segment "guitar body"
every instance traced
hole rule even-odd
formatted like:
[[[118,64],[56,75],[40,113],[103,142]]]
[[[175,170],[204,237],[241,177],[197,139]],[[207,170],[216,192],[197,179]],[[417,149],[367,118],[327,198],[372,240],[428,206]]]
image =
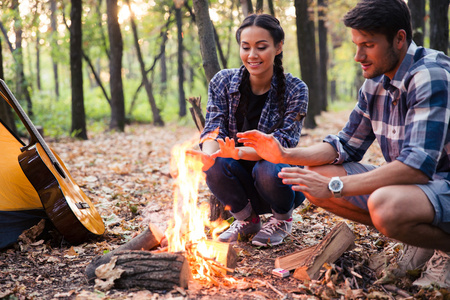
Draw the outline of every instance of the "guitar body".
[[[53,152],[63,170],[57,170],[44,150],[38,142],[35,146],[26,150],[19,155],[19,163],[24,173],[39,195],[44,208],[49,218],[61,234],[72,244],[78,244],[83,242],[90,237],[103,234],[105,230],[104,224],[99,214],[89,199],[79,187],[74,182],[68,171],[55,152]]]
[[[75,183],[73,179],[58,155],[50,149],[3,80],[0,79],[0,97],[4,99],[16,112],[24,124],[31,137],[29,145],[21,148],[22,153],[19,155],[18,160],[23,172],[31,184],[38,194],[46,213],[59,232],[72,244],[78,244],[83,242],[92,236],[99,236],[103,234],[105,230],[105,226],[101,217],[89,199],[79,187]]]

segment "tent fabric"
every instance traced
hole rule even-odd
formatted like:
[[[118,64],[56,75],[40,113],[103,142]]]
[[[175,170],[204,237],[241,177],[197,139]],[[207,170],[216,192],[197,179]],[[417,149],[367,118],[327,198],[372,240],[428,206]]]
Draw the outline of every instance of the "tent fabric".
[[[15,136],[11,132],[0,120],[0,196],[0,211],[15,211],[24,210],[43,209],[43,207],[38,194],[26,177],[22,170],[18,161],[18,157],[21,152],[20,148],[25,145]]]

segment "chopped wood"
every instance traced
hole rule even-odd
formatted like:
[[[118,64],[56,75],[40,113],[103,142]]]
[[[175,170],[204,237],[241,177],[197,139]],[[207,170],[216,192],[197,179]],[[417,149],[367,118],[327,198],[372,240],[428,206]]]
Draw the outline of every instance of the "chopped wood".
[[[128,242],[122,245],[116,249],[106,254],[99,256],[95,257],[87,267],[85,272],[88,279],[91,283],[95,278],[95,270],[101,265],[108,263],[116,252],[126,250],[150,250],[155,248],[159,246],[164,237],[164,235],[160,229],[156,226],[150,223],[148,228],[140,234]]]
[[[316,245],[302,249],[286,256],[278,257],[275,261],[275,267],[285,269],[290,271],[295,269],[294,276],[295,278],[303,280],[317,279],[320,274],[320,270],[325,263],[332,263],[344,253],[348,249],[354,245],[355,236],[345,222],[341,222],[332,229],[330,233],[327,234],[321,242]]]
[[[205,243],[208,248],[213,248],[215,257],[212,263],[221,270],[223,274],[228,274],[233,273],[235,268],[237,264],[237,254],[231,244],[215,241],[209,240],[205,240]]]

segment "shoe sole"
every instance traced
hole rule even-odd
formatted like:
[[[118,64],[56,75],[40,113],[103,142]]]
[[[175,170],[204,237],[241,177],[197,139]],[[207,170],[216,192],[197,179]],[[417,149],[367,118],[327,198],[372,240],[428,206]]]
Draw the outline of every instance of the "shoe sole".
[[[264,243],[257,241],[252,241],[252,244],[258,246],[274,246],[279,245],[283,243],[283,241],[277,242],[279,243]]]

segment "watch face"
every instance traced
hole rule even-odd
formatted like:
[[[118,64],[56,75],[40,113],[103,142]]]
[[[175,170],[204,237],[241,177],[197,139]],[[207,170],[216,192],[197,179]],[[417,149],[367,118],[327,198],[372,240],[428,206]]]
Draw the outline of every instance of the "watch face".
[[[329,186],[330,190],[334,191],[338,191],[341,190],[341,189],[343,185],[341,181],[339,180],[332,180],[329,184]]]

